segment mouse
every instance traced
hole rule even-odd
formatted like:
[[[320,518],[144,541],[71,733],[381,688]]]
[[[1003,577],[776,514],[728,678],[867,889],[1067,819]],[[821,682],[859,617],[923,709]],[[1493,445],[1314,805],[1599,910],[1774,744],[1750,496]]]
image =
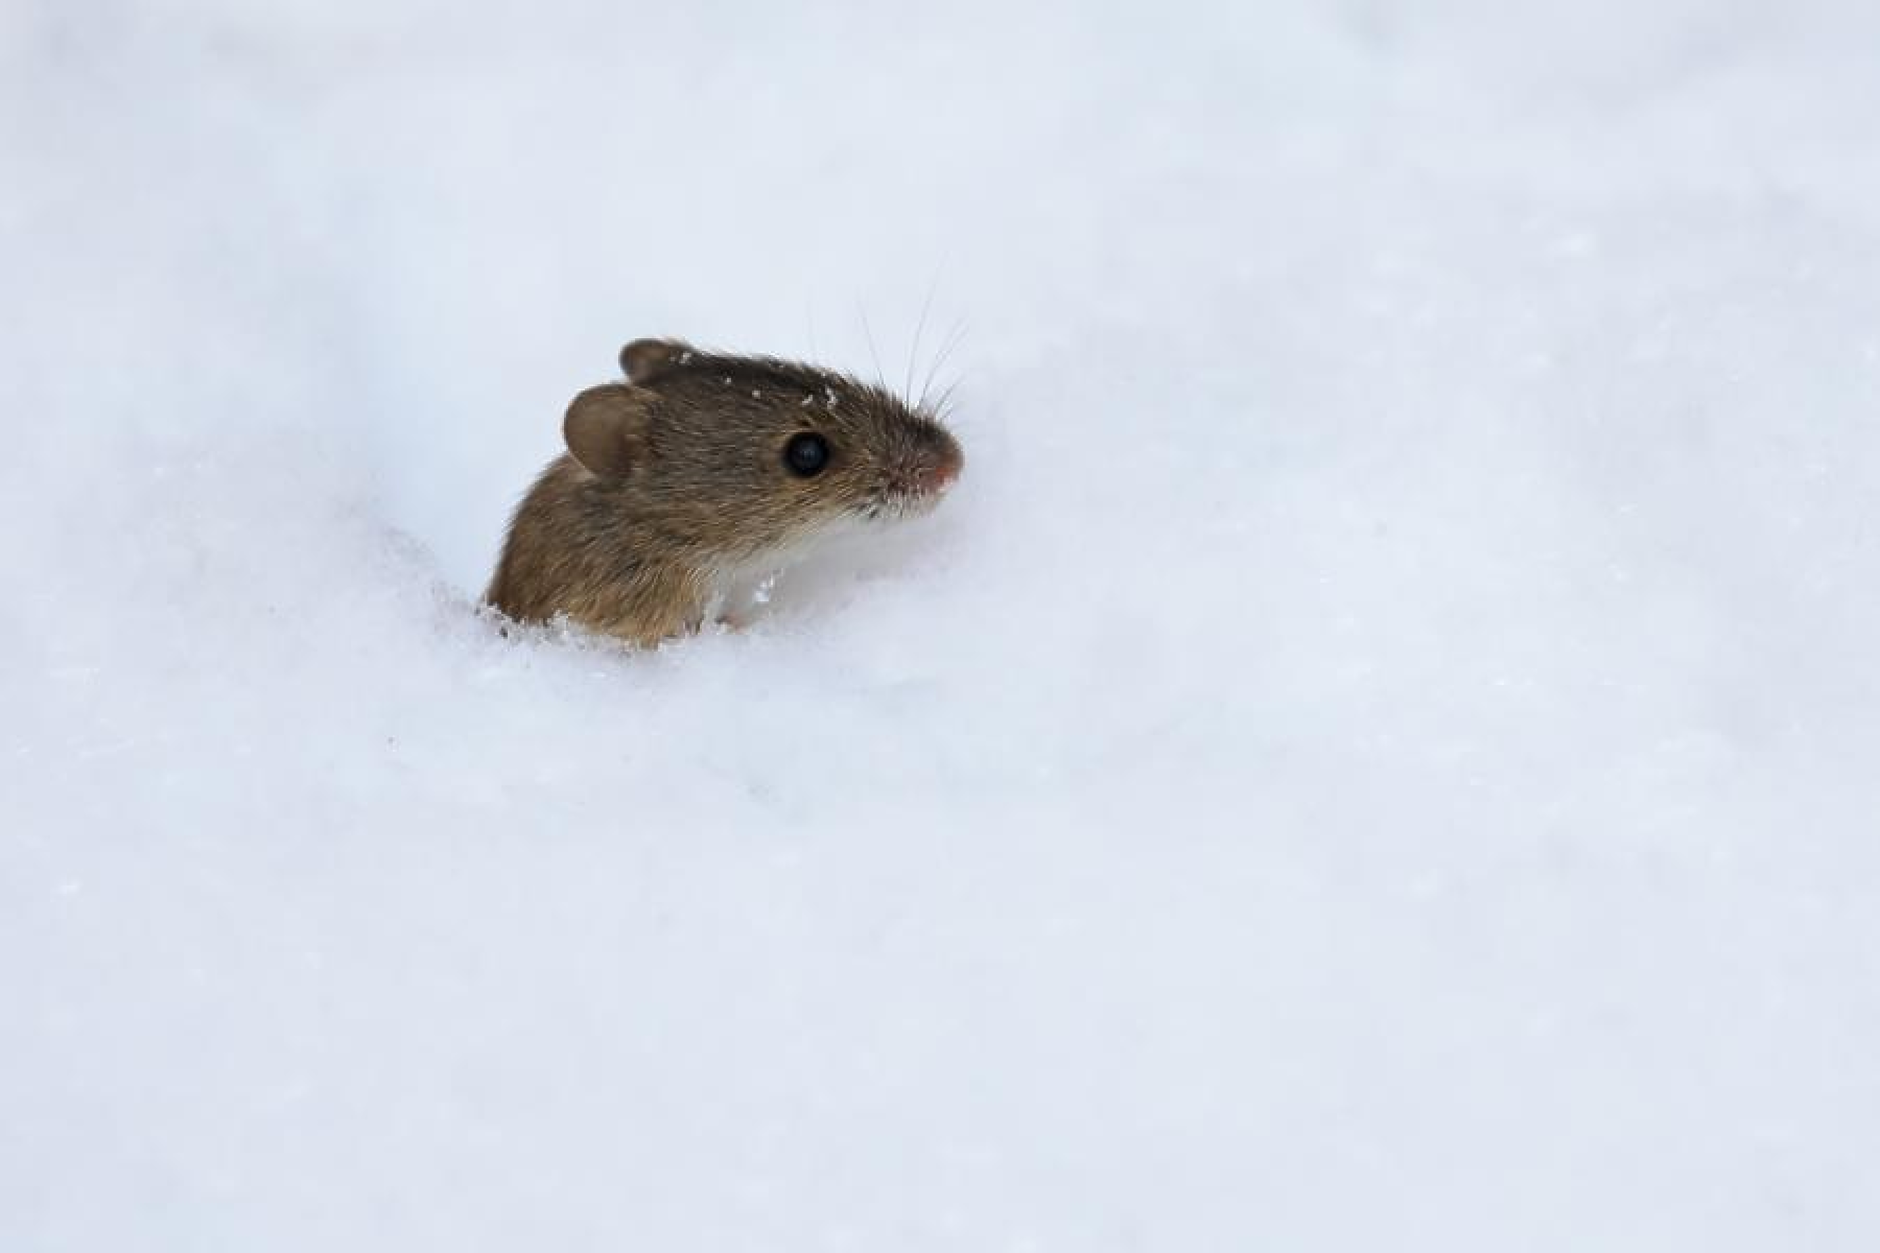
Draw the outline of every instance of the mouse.
[[[744,626],[752,601],[767,581],[823,540],[843,531],[923,515],[934,509],[962,474],[962,448],[935,410],[847,374],[799,362],[702,350],[679,338],[629,341],[618,356],[624,379],[588,388],[574,397],[563,416],[563,450],[536,478],[511,518],[486,602],[511,620],[528,624],[564,619],[586,630],[643,647],[700,630],[709,621]]]

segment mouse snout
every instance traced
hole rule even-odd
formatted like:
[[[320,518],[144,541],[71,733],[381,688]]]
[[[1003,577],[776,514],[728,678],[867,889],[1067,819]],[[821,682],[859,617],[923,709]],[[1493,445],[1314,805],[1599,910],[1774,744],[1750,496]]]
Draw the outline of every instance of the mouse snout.
[[[909,470],[908,477],[914,490],[924,495],[938,495],[948,489],[958,478],[963,464],[963,456],[957,441],[943,431],[938,431],[923,443]]]
[[[957,479],[960,468],[958,458],[938,459],[920,464],[909,476],[913,490],[920,494],[937,495],[946,491]]]
[[[961,474],[963,455],[957,441],[937,424],[923,424],[909,432],[903,432],[898,446],[886,460],[877,495],[868,509],[873,516],[909,516],[931,510]]]

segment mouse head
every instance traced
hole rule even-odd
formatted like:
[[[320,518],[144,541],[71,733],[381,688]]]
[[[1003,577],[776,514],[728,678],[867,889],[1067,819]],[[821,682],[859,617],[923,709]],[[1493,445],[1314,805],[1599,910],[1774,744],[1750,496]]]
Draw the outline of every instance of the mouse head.
[[[763,357],[739,357],[706,353],[678,340],[646,340],[629,342],[620,354],[627,381],[589,389],[575,398],[563,423],[568,450],[585,469],[632,492],[639,507],[673,518],[692,517],[704,547],[753,553],[792,544],[850,519],[890,519],[921,514],[933,508],[961,471],[963,459],[959,445],[934,416],[905,404],[881,388],[817,367]]]

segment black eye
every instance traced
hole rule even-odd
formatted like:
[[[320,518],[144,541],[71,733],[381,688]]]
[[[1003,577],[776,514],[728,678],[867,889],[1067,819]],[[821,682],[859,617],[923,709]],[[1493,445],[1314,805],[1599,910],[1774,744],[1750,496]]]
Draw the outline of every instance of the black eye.
[[[813,433],[801,433],[791,438],[784,449],[784,462],[791,472],[800,477],[813,477],[826,468],[830,454],[829,445],[821,435]]]

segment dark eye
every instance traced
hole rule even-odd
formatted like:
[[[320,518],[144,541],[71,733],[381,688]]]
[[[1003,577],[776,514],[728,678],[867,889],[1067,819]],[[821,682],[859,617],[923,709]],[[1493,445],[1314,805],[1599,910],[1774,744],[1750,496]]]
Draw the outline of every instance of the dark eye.
[[[784,449],[784,462],[791,472],[800,477],[813,477],[826,468],[830,454],[829,445],[821,435],[813,433],[801,433],[791,438]]]

